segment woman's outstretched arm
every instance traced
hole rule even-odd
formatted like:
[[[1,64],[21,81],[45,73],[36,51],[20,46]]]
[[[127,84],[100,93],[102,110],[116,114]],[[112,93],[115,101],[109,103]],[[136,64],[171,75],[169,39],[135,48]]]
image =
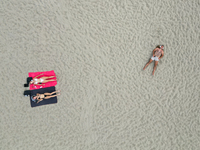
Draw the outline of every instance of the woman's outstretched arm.
[[[39,101],[37,103],[41,102],[43,99],[36,99]]]

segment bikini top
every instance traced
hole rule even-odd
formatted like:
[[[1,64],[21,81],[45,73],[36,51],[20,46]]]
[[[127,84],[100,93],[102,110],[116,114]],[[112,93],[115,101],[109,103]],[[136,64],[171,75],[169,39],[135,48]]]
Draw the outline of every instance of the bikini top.
[[[38,92],[37,97],[38,95],[38,99],[45,99],[43,98],[47,96],[43,94],[39,94]]]

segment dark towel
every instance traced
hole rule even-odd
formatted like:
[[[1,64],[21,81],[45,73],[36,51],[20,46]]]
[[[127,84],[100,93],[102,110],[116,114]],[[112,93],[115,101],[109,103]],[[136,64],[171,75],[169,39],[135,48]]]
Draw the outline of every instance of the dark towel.
[[[31,90],[30,100],[31,106],[32,107],[34,107],[44,105],[50,104],[57,103],[57,97],[55,97],[48,99],[43,99],[41,102],[37,103],[33,101],[32,101],[31,97],[32,95],[36,95],[37,93],[41,94],[54,92],[55,91],[55,87],[53,86],[54,87],[43,88],[35,90]]]
[[[28,96],[31,95],[31,90],[28,90],[24,91],[24,96]]]

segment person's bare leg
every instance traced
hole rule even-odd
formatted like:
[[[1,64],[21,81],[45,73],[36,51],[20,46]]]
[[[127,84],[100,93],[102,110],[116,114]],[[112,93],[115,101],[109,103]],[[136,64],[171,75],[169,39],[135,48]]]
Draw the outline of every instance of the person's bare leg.
[[[44,80],[43,83],[52,82],[52,81],[56,81],[56,79],[51,79],[53,80]]]
[[[44,77],[40,77],[45,80],[48,79],[56,77],[57,76],[42,76]]]
[[[59,95],[60,95],[60,93],[55,95],[45,97],[44,99],[47,99],[55,97]]]
[[[148,63],[147,63],[143,69],[144,71],[148,65],[154,60],[150,59]]]
[[[45,79],[48,79],[53,78],[57,76],[50,76]]]
[[[60,92],[60,90],[56,91],[55,91],[51,93],[44,93],[44,95],[46,95],[51,96],[52,94]]]
[[[155,62],[152,75],[154,75],[154,73],[158,64],[158,61],[155,61]]]
[[[49,94],[53,95],[52,94],[60,92],[60,90],[56,91],[53,92]]]
[[[44,95],[51,95],[51,93],[44,93]]]

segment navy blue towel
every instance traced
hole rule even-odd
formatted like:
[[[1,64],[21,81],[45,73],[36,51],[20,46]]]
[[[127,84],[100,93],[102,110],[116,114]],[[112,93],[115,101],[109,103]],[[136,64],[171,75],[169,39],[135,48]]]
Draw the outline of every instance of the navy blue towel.
[[[55,86],[53,86],[51,87],[38,89],[34,90],[29,90],[31,91],[30,98],[31,107],[34,107],[44,105],[57,103],[57,96],[52,98],[46,99],[44,99],[38,103],[37,103],[33,101],[32,102],[31,96],[38,94],[37,93],[41,94],[54,92],[55,90]]]

